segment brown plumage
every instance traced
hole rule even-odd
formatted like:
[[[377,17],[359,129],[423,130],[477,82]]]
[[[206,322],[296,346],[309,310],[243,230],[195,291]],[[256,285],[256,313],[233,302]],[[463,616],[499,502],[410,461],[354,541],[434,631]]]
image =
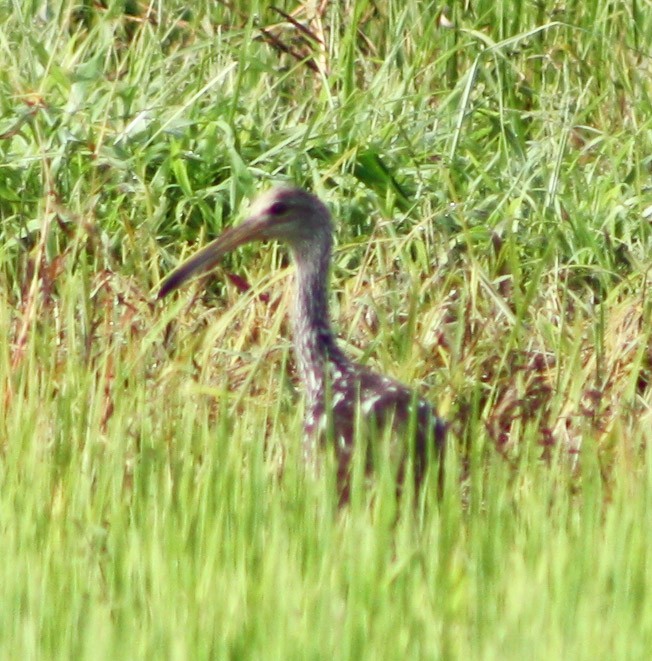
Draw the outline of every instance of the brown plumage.
[[[428,402],[401,383],[351,361],[338,347],[330,323],[328,297],[328,281],[333,238],[333,224],[328,209],[315,195],[298,188],[278,187],[260,196],[253,206],[249,217],[239,225],[228,230],[181,265],[163,282],[159,292],[159,299],[177,288],[195,273],[207,271],[215,265],[224,254],[247,242],[276,239],[287,243],[296,265],[292,321],[295,357],[306,397],[305,430],[305,453],[308,461],[315,463],[318,445],[333,442],[338,464],[338,477],[343,496],[348,494],[350,466],[355,439],[359,433],[366,433],[370,450],[367,462],[370,468],[375,443],[386,437],[384,431],[390,425],[398,451],[390,451],[390,456],[398,455],[400,480],[408,456],[412,457],[416,484],[420,483],[431,460],[437,460],[441,466],[445,444],[446,426]]]

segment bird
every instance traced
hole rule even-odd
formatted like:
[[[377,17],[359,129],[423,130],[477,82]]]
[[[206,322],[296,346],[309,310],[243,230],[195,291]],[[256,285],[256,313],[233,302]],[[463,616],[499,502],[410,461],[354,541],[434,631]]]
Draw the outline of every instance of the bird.
[[[432,463],[437,463],[439,489],[443,483],[443,462],[448,426],[428,401],[402,383],[348,358],[338,345],[329,314],[329,276],[335,229],[333,219],[326,205],[314,194],[302,188],[285,184],[274,187],[259,196],[252,204],[249,216],[241,223],[228,229],[180,265],[161,283],[158,294],[160,300],[195,275],[212,270],[224,255],[244,244],[255,241],[277,240],[286,243],[296,268],[291,316],[294,355],[300,381],[305,393],[304,434],[304,459],[309,465],[319,466],[320,447],[334,447],[338,483],[341,499],[346,502],[351,487],[352,461],[361,434],[365,434],[365,473],[372,473],[374,468],[374,446],[387,430],[399,447],[398,452],[390,452],[390,457],[398,456],[398,480],[401,484],[406,475],[407,459],[412,460],[414,485],[418,488]]]

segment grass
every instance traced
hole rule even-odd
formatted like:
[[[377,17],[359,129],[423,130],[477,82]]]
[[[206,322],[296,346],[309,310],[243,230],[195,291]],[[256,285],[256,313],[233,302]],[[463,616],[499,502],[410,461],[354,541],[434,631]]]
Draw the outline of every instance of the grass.
[[[312,658],[645,659],[652,644],[652,441],[649,257],[652,248],[650,52],[652,21],[648,3],[478,2],[441,11],[440,3],[387,0],[324,4],[245,2],[33,2],[0,7],[0,329],[7,341],[0,345],[0,548],[0,648],[10,658]],[[239,218],[249,197],[275,179],[306,184],[326,200],[338,220],[338,246],[333,265],[333,312],[346,352],[420,388],[451,423],[452,444],[443,499],[430,484],[418,501],[396,501],[387,465],[370,485],[356,483],[350,506],[338,510],[332,470],[309,475],[301,464],[301,411],[286,319],[291,271],[279,246],[248,247],[227,258],[217,275],[163,305],[153,304],[153,289],[180,259]]]

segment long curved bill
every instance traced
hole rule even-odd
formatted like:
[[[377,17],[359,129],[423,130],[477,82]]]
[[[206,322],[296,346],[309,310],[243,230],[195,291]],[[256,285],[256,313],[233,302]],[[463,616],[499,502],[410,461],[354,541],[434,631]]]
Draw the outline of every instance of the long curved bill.
[[[223,255],[248,242],[265,238],[265,232],[269,224],[265,218],[251,217],[239,225],[225,231],[216,239],[197,252],[178,267],[162,282],[157,296],[159,300],[179,287],[196,274],[204,273],[214,268]]]

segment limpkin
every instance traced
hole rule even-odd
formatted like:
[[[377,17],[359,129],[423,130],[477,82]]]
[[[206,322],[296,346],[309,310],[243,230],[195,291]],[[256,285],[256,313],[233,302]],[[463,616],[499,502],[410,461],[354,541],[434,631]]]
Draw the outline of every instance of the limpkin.
[[[182,264],[163,281],[158,295],[161,299],[195,274],[211,269],[225,253],[253,240],[280,240],[288,245],[296,266],[296,278],[291,318],[296,362],[306,398],[304,429],[306,460],[316,462],[316,447],[330,442],[334,444],[340,489],[346,494],[349,488],[350,466],[356,437],[366,428],[367,451],[373,453],[374,439],[384,433],[385,427],[392,426],[391,433],[401,448],[399,454],[401,465],[411,453],[415,483],[420,483],[432,458],[438,461],[441,469],[447,427],[429,403],[403,384],[350,360],[337,345],[329,317],[328,284],[334,229],[329,210],[316,196],[300,188],[283,186],[275,188],[260,196],[253,205],[249,217],[239,225],[229,229]],[[364,463],[370,468],[370,454]]]

